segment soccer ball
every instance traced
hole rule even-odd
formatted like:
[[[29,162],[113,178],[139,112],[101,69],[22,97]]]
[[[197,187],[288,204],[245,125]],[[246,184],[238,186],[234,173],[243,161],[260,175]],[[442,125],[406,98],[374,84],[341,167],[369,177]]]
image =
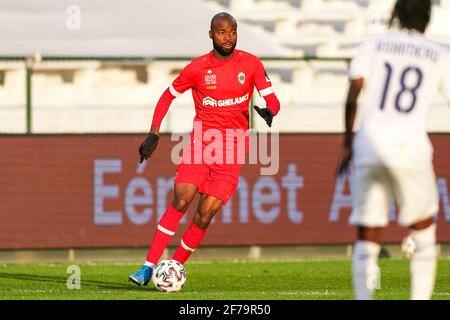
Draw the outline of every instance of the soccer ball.
[[[409,258],[407,259],[411,258],[416,248],[416,244],[414,240],[413,240],[411,236],[408,236],[404,238],[401,244],[401,251],[404,257]]]
[[[182,264],[175,260],[163,260],[158,264],[157,264],[153,271],[152,277],[152,281],[155,287],[159,290],[165,292],[176,292],[181,290],[184,286],[187,276],[186,270]]]

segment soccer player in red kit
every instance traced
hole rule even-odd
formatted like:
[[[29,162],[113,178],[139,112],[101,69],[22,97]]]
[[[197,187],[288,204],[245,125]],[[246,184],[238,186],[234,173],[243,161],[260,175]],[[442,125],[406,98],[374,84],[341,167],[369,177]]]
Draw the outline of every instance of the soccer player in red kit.
[[[173,99],[191,88],[196,112],[194,124],[201,123],[201,129],[192,131],[189,150],[205,150],[207,139],[201,136],[209,130],[219,131],[224,135],[223,147],[224,153],[237,151],[235,139],[230,141],[226,134],[227,129],[247,131],[249,127],[249,104],[255,86],[266,101],[267,108],[254,107],[270,128],[273,118],[280,110],[280,104],[272,89],[270,81],[260,60],[249,53],[235,49],[237,41],[237,22],[229,13],[218,13],[212,18],[209,36],[213,42],[213,50],[188,64],[161,97],[154,112],[150,133],[139,148],[141,162],[151,156],[158,144],[160,125]],[[181,242],[172,259],[184,264],[201,242],[213,217],[228,200],[237,188],[241,163],[225,161],[210,163],[185,160],[191,156],[187,151],[178,167],[174,185],[174,198],[159,222],[144,265],[136,272],[129,276],[130,280],[139,285],[145,285],[150,281],[153,268],[158,262],[168,243],[174,234],[181,219],[198,191],[201,196],[196,212],[188,228],[182,237]],[[249,144],[246,139],[246,149]]]

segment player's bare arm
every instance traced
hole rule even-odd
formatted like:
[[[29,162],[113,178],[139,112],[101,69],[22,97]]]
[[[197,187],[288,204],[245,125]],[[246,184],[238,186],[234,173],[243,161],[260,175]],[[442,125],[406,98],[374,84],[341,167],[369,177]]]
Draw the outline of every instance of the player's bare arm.
[[[357,100],[363,86],[364,82],[364,78],[359,78],[350,81],[350,85],[347,97],[345,108],[345,131],[344,140],[339,163],[338,166],[338,173],[339,175],[346,172],[352,157],[353,130],[354,123],[357,109]]]

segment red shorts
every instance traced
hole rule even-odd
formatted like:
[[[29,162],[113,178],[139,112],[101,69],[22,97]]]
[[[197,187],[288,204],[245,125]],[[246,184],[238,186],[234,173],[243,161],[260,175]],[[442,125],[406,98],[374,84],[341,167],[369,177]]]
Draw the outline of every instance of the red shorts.
[[[240,168],[241,168],[241,164],[188,164],[182,163],[178,166],[175,178],[175,184],[184,183],[189,183],[197,185],[200,193],[214,196],[223,201],[223,205],[225,205],[236,189],[238,185]]]

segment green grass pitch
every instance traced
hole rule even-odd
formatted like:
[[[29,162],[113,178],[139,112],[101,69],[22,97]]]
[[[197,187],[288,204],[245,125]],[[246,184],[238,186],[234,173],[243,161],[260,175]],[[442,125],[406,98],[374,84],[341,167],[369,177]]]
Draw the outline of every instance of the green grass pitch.
[[[351,263],[349,259],[341,260],[313,260],[241,262],[187,262],[186,267],[188,277],[185,288],[181,292],[173,293],[160,293],[150,284],[146,287],[138,287],[127,281],[128,275],[138,268],[139,264],[80,264],[81,276],[81,289],[68,289],[66,283],[70,274],[66,272],[69,264],[44,264],[0,265],[0,299],[132,299],[163,300],[176,299],[207,300],[211,299],[224,300],[261,300],[272,299],[276,300],[323,299],[352,299],[351,274]],[[381,288],[376,291],[376,299],[409,299],[409,261],[402,259],[380,259],[381,277]],[[433,299],[450,299],[450,259],[440,259],[438,263],[438,274]]]

